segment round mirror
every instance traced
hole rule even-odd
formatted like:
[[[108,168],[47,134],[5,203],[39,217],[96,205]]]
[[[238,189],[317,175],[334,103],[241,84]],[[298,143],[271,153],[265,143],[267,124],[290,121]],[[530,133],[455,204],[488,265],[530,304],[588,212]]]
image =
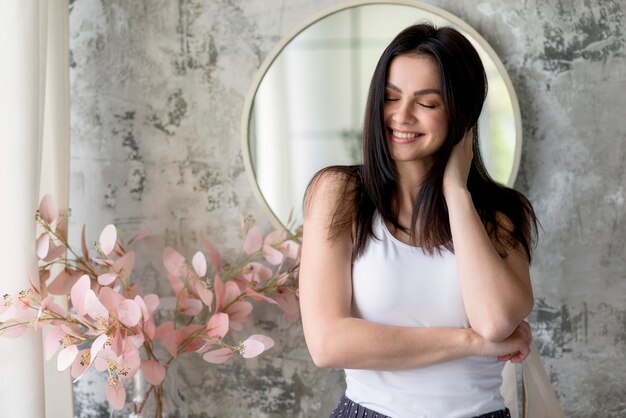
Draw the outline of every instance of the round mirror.
[[[521,150],[521,119],[516,95],[506,71],[494,51],[476,31],[456,16],[433,6],[414,1],[359,1],[334,7],[306,21],[277,45],[262,65],[246,101],[242,123],[244,160],[255,192],[276,225],[302,224],[302,201],[305,189],[313,174],[323,167],[336,164],[357,164],[361,162],[361,130],[370,80],[375,66],[384,48],[403,28],[420,21],[428,21],[438,26],[452,26],[464,34],[478,50],[486,71],[489,87],[488,96],[479,121],[482,157],[491,176],[502,184],[512,185],[516,177]]]

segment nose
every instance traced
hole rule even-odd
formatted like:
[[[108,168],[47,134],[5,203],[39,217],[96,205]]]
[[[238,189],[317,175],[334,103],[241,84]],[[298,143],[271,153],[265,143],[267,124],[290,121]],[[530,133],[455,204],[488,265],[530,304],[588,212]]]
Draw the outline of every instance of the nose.
[[[413,111],[413,105],[412,101],[401,101],[396,109],[393,116],[393,120],[397,123],[403,125],[412,124],[416,122],[416,117]]]

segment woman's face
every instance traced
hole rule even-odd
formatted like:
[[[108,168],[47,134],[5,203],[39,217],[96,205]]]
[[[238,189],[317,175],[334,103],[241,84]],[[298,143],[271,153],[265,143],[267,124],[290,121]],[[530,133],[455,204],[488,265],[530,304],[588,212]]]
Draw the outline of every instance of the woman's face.
[[[397,164],[419,162],[429,167],[434,160],[434,156],[445,141],[448,131],[448,120],[441,92],[438,70],[434,61],[427,56],[411,54],[397,55],[390,63],[385,89],[385,97],[383,113],[387,134],[388,147],[392,158]]]

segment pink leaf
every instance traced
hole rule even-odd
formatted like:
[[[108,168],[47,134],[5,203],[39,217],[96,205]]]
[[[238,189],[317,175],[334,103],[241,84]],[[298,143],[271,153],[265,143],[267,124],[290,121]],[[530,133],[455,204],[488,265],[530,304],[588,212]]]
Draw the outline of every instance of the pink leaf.
[[[128,244],[129,245],[131,245],[134,241],[145,238],[146,237],[152,234],[150,229],[145,229],[137,232],[129,239]]]
[[[284,241],[286,237],[286,231],[284,230],[275,230],[271,232],[264,238],[264,240],[263,241],[265,245],[277,245]]]
[[[83,225],[81,235],[81,249],[84,261],[85,260],[89,260],[89,255],[86,243],[85,234],[86,236],[86,227],[87,226]]]
[[[117,379],[113,377],[110,377],[106,388],[106,396],[107,400],[113,409],[117,410],[121,410],[124,406],[126,397],[125,389],[122,383]]]
[[[62,371],[66,369],[72,364],[78,353],[78,349],[76,345],[71,345],[61,350],[57,357],[57,370]]]
[[[263,246],[263,253],[264,257],[270,264],[274,265],[278,265],[282,262],[284,258],[284,254],[270,245],[267,244]]]
[[[225,305],[227,305],[234,301],[240,294],[241,292],[238,286],[235,282],[230,281],[225,284],[225,288],[224,295],[222,303]]]
[[[253,299],[261,301],[264,301],[272,304],[276,304],[278,303],[274,300],[266,296],[261,294],[250,288],[247,288],[243,291],[249,296]]]
[[[44,350],[45,358],[48,362],[54,355],[61,345],[61,340],[67,335],[63,329],[59,326],[55,326],[50,329],[47,334],[45,339]]]
[[[297,259],[299,255],[300,245],[295,242],[292,240],[288,240],[280,244],[279,249],[285,256],[291,259]]]
[[[216,312],[219,311],[224,297],[225,291],[224,283],[222,281],[219,275],[216,275],[214,279],[214,289],[216,301],[216,306],[215,308]]]
[[[66,251],[66,247],[63,245],[58,245],[54,244],[51,240],[50,244],[50,248],[47,255],[43,258],[44,261],[49,262],[57,259],[63,256]]]
[[[229,348],[223,348],[207,352],[203,355],[203,359],[209,363],[218,364],[224,363],[226,361],[233,355],[233,351]]]
[[[218,251],[217,250],[208,240],[203,234],[200,234],[200,239],[210,253],[212,262],[217,272],[221,272],[221,259]]]
[[[254,226],[249,229],[243,245],[243,251],[247,254],[251,254],[261,249],[263,244],[263,237],[260,229],[258,226]]]
[[[244,276],[247,281],[255,281],[259,283],[265,282],[270,279],[273,275],[272,270],[268,267],[260,263],[256,262],[250,262],[245,266],[244,271]]]
[[[96,295],[93,290],[89,289],[86,293],[84,299],[84,304],[86,312],[93,320],[100,318],[108,319],[109,313],[105,306],[102,304]]]
[[[66,216],[62,217],[64,218],[60,218],[58,224],[57,222],[56,230],[56,234],[63,240],[67,241],[68,218],[67,216]]]
[[[101,249],[104,255],[108,255],[113,249],[115,245],[117,237],[117,232],[114,224],[108,224],[103,230],[100,235],[99,241]]]
[[[197,280],[194,284],[194,289],[202,302],[210,308],[213,300],[213,293],[209,290],[204,282]]]
[[[125,325],[129,327],[132,327],[138,324],[141,317],[141,311],[138,305],[132,300],[127,299],[120,303],[117,308],[118,319]]]
[[[196,273],[199,277],[204,277],[206,273],[207,269],[207,264],[206,259],[203,253],[199,251],[193,256],[192,263],[194,269]]]
[[[70,293],[71,289],[81,276],[82,273],[75,271],[66,270],[62,270],[56,277],[48,286],[48,293],[55,295],[66,295]]]
[[[150,313],[152,313],[155,311],[159,304],[159,297],[155,294],[149,294],[143,297],[143,299]]]
[[[236,331],[240,331],[243,327],[243,323],[247,320],[249,315],[253,308],[252,304],[245,302],[237,302],[228,307],[225,312],[229,315],[230,323],[230,328]]]
[[[106,286],[112,283],[116,280],[118,276],[115,272],[110,272],[98,276],[98,283],[103,286]]]
[[[113,265],[113,270],[119,274],[123,279],[127,279],[130,276],[135,263],[135,254],[133,251],[129,251],[121,257],[116,260]]]
[[[141,364],[141,360],[138,348],[133,344],[126,341],[123,352],[119,360],[122,366],[128,368],[126,376],[122,376],[123,379],[129,379],[133,377],[139,369]]]
[[[36,242],[36,253],[39,258],[40,259],[44,259],[47,255],[49,251],[50,245],[50,238],[48,233],[44,231],[39,237]]]
[[[174,325],[173,321],[166,321],[157,328],[155,334],[154,338],[161,340],[163,344],[168,351],[172,356],[172,357],[176,357],[178,348],[177,335]]]
[[[180,276],[177,276],[172,274],[168,274],[168,279],[175,294],[178,297],[184,289],[184,284]]]
[[[72,287],[70,295],[72,305],[76,310],[79,315],[86,315],[85,301],[85,297],[87,292],[90,288],[91,284],[89,276],[83,274],[76,282]]]
[[[229,327],[229,316],[224,313],[215,313],[209,320],[207,324],[207,328],[209,336],[213,338],[223,338],[227,334]]]
[[[79,351],[75,359],[72,364],[71,371],[71,376],[77,381],[85,372],[89,367],[91,363],[90,354],[90,348],[86,348]]]
[[[199,338],[198,339],[199,335],[203,335],[203,333],[206,328],[203,324],[190,324],[178,331],[178,341],[181,342],[186,339],[194,335],[194,337],[189,343],[183,350],[183,352],[195,351],[200,347],[201,347],[204,341],[203,339]]]
[[[276,299],[280,308],[284,311],[286,315],[288,320],[293,323],[298,319],[299,315],[299,304],[297,299],[295,295],[292,291],[284,289],[280,289],[277,294]]]
[[[141,370],[146,381],[152,385],[156,386],[162,383],[166,376],[166,368],[157,361],[152,359],[141,362]]]
[[[134,346],[138,348],[142,346],[144,344],[145,340],[143,334],[137,334],[135,335],[129,335],[126,337],[127,341],[131,342]]]
[[[108,338],[106,334],[100,334],[94,341],[91,346],[90,356],[92,361],[96,358],[98,354],[104,347],[106,343]]]
[[[109,287],[102,287],[99,292],[98,297],[101,302],[106,308],[109,312],[115,312],[119,304],[126,300],[125,298],[113,289]]]
[[[142,316],[144,321],[150,318],[150,313],[144,301],[141,297],[141,296],[137,295],[133,299],[139,308],[140,308]]]
[[[183,256],[171,247],[165,247],[163,254],[163,262],[166,269],[170,274],[176,276],[180,277],[184,276],[185,272],[184,266],[185,260]]]
[[[40,202],[39,209],[39,213],[46,223],[51,224],[55,220],[58,215],[58,209],[56,204],[53,198],[49,193],[43,196]]]
[[[242,356],[245,358],[252,358],[257,356],[265,350],[265,346],[260,342],[255,340],[247,339],[242,343],[243,349]]]
[[[201,301],[197,299],[191,298],[186,298],[188,299],[181,300],[179,304],[180,311],[184,314],[189,316],[193,316],[197,315],[202,311],[203,305]]]
[[[254,340],[258,341],[264,345],[266,351],[274,346],[274,340],[271,338],[267,336],[259,334],[254,334],[249,337],[248,340]]]

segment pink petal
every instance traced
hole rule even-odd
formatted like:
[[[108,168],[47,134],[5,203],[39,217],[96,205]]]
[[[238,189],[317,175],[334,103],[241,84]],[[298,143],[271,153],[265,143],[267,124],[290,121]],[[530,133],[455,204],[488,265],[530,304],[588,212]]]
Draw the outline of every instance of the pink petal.
[[[275,343],[273,339],[267,336],[259,334],[254,334],[249,337],[248,340],[255,340],[263,344],[265,348],[265,350],[267,350],[273,347]]]
[[[83,274],[75,271],[66,270],[62,270],[56,277],[48,286],[48,293],[55,295],[67,295],[71,290],[73,286],[78,280],[81,276]]]
[[[104,347],[106,343],[108,338],[106,334],[100,334],[94,341],[91,346],[90,357],[91,355],[91,361],[92,361],[96,358],[98,354]]]
[[[202,335],[203,337],[206,326],[200,324],[190,324],[178,331],[178,341],[182,342],[193,335],[195,336],[186,346],[183,350],[183,352],[195,351],[204,343],[204,339],[198,338]]]
[[[47,255],[49,251],[50,245],[50,238],[48,232],[43,232],[36,241],[36,253],[39,259],[44,259]]]
[[[185,271],[184,267],[185,259],[182,255],[172,248],[170,247],[165,247],[163,254],[163,262],[166,269],[171,275],[177,276],[181,277],[184,276]]]
[[[57,357],[57,370],[62,371],[66,369],[72,364],[78,353],[78,349],[76,345],[71,345],[61,350]]]
[[[125,325],[129,327],[132,327],[138,324],[141,317],[141,310],[134,300],[127,299],[120,303],[117,308],[118,319]]]
[[[67,335],[65,331],[59,326],[55,326],[50,329],[47,334],[45,339],[44,350],[45,358],[48,362],[54,355],[61,345],[61,340]]]
[[[122,376],[123,379],[129,379],[133,377],[139,369],[141,364],[141,360],[138,348],[134,344],[126,342],[122,355],[120,358],[120,362],[122,366],[127,368],[128,370],[127,374]]]
[[[101,265],[113,267],[114,261],[113,260],[97,258],[94,258],[93,261],[98,264]]]
[[[258,226],[254,226],[249,229],[243,245],[243,251],[247,254],[251,254],[261,249],[263,244],[263,237],[260,229]]]
[[[223,348],[207,352],[203,355],[203,359],[209,363],[218,364],[224,363],[226,361],[233,355],[233,351],[229,348]]]
[[[133,268],[135,263],[135,254],[133,251],[129,251],[121,257],[116,260],[113,266],[114,271],[118,273],[123,279],[130,277]]]
[[[87,314],[93,319],[103,318],[108,319],[109,313],[105,306],[102,304],[96,295],[93,290],[89,289],[85,294],[84,303],[85,309]]]
[[[50,248],[47,255],[43,258],[44,261],[49,262],[57,259],[63,256],[65,253],[67,249],[64,245],[58,245],[54,244],[51,240],[50,244]]]
[[[149,294],[143,297],[143,299],[150,313],[153,313],[156,309],[160,303],[159,298],[156,294]]]
[[[138,334],[134,335],[129,335],[125,338],[130,342],[137,348],[141,347],[144,344],[145,340],[143,334]]]
[[[189,316],[193,316],[197,315],[202,311],[203,305],[201,301],[197,299],[191,298],[186,298],[188,299],[181,300],[179,304],[179,308],[182,313]]]
[[[152,385],[156,386],[162,383],[166,376],[166,368],[157,361],[152,359],[141,362],[141,370],[146,381]]]
[[[227,333],[229,329],[229,318],[228,314],[222,313],[215,313],[209,320],[207,324],[207,328],[209,336],[213,338],[223,338]]]
[[[263,241],[265,245],[277,245],[281,243],[286,239],[286,235],[287,235],[285,230],[275,230],[271,232],[264,238],[264,241]]]
[[[297,259],[299,255],[300,245],[295,242],[292,240],[288,240],[280,244],[279,249],[285,256],[291,259]]]
[[[284,258],[284,254],[278,250],[267,244],[263,246],[263,253],[264,257],[270,264],[274,265],[278,265],[282,262]]]
[[[225,312],[228,313],[230,320],[230,328],[236,331],[240,331],[243,327],[243,323],[248,319],[249,315],[253,308],[252,304],[245,302],[237,302],[231,305]]]
[[[78,279],[76,283],[72,286],[70,296],[72,304],[76,311],[79,315],[86,315],[85,300],[86,294],[89,289],[90,291],[91,282],[89,276],[83,275]]]
[[[50,194],[45,194],[40,202],[39,209],[39,213],[46,223],[51,224],[55,220],[58,215],[58,209],[56,204],[54,200]]]
[[[200,239],[210,253],[212,262],[217,272],[221,271],[221,261],[219,253],[215,247],[213,247],[213,246],[203,234],[200,234]]]
[[[115,272],[109,272],[111,273],[106,273],[98,276],[98,283],[103,286],[106,286],[112,283],[116,280],[118,276]]]
[[[90,348],[86,348],[79,351],[72,365],[71,370],[71,376],[77,381],[86,371],[89,367],[91,363],[89,356]]]
[[[238,286],[235,282],[230,281],[225,284],[225,288],[224,295],[222,303],[225,305],[227,305],[234,301],[241,293],[241,292]]]
[[[113,289],[109,287],[102,287],[99,292],[98,297],[101,302],[105,307],[108,311],[113,312],[116,310],[119,304],[126,300],[125,298]]]
[[[206,305],[210,307],[212,303],[213,299],[213,293],[207,287],[204,282],[198,280],[194,284],[194,289],[202,302]]]
[[[250,288],[245,288],[244,292],[253,299],[261,301],[264,301],[273,304],[278,304],[276,301],[268,297],[257,292]]]
[[[163,344],[168,351],[172,356],[172,357],[176,357],[178,348],[177,336],[173,321],[166,321],[157,328],[155,334],[154,339],[158,339],[162,341]]]
[[[65,217],[60,218],[58,224],[57,222],[56,230],[56,234],[63,240],[67,241],[68,218],[67,216],[63,216]]]
[[[152,234],[150,229],[145,229],[137,232],[129,239],[128,244],[129,245],[130,245],[135,241],[146,237]]]
[[[107,400],[113,409],[117,410],[121,410],[124,406],[126,397],[125,389],[122,383],[117,379],[113,377],[110,377],[106,389],[106,396]]]
[[[144,321],[150,318],[150,313],[144,301],[141,297],[141,296],[138,295],[133,299],[139,308],[140,308],[142,316]]]
[[[242,343],[243,349],[242,356],[245,358],[252,358],[257,356],[265,350],[265,346],[260,342],[255,340],[247,339]]]
[[[100,235],[99,241],[101,249],[104,255],[108,255],[112,251],[115,246],[116,241],[117,237],[117,232],[114,224],[108,224],[103,230]]]
[[[204,277],[206,273],[207,269],[207,264],[206,259],[203,253],[199,251],[193,256],[192,263],[194,269],[196,273],[199,277]]]

